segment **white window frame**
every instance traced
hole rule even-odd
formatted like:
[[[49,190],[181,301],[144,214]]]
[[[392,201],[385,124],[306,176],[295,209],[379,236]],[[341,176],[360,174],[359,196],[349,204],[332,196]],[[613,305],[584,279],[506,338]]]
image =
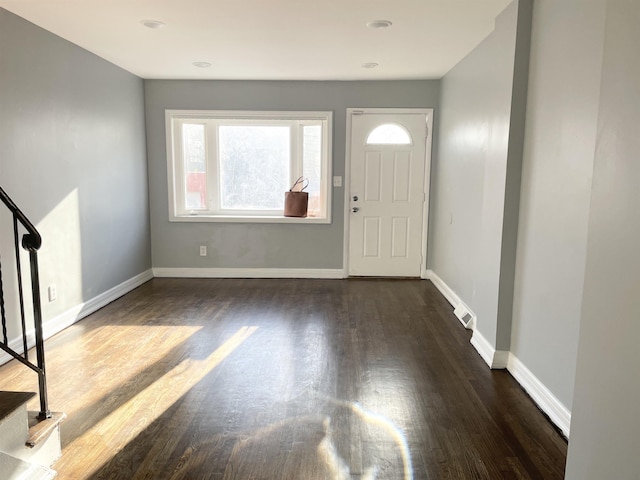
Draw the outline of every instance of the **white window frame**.
[[[169,211],[169,220],[173,222],[219,222],[331,224],[332,176],[332,119],[333,115],[331,111],[239,111],[217,110],[169,110],[165,111]],[[181,125],[185,123],[206,124],[214,123],[223,119],[226,124],[246,125],[257,124],[264,124],[264,119],[288,125],[297,125],[300,130],[305,124],[322,123],[322,164],[320,201],[326,215],[322,217],[284,217],[282,211],[219,210],[217,195],[212,195],[206,210],[197,211],[185,209],[184,190],[176,187],[184,180],[184,165],[182,161],[182,148],[180,130]],[[291,148],[292,181],[302,175],[302,143],[297,141],[300,135],[292,135]],[[207,158],[204,165],[208,172],[207,179],[207,191],[217,193],[218,162]],[[205,128],[207,148],[217,152],[216,129]]]

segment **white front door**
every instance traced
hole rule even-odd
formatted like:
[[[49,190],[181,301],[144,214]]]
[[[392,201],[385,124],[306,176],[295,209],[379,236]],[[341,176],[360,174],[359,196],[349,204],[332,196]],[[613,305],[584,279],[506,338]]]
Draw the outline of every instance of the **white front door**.
[[[396,276],[419,277],[422,271],[424,243],[423,225],[425,216],[426,198],[425,166],[426,162],[427,117],[426,113],[371,113],[352,111],[351,116],[349,210],[349,276]]]

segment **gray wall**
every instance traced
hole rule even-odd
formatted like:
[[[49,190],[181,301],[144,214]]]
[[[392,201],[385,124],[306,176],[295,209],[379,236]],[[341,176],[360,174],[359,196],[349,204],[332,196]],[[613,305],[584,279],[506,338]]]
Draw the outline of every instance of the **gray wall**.
[[[640,58],[636,50],[640,42],[640,4],[636,0],[607,1],[606,22],[600,102],[586,258],[586,265],[571,437],[569,448],[566,478],[570,480],[640,479],[640,416],[637,409],[640,404],[640,357],[638,353],[640,297],[640,257],[638,253],[640,192],[638,188],[640,140],[639,130],[640,120]]]
[[[443,78],[442,83],[438,149],[432,172],[432,192],[429,267],[452,288],[477,316],[477,330],[497,349],[509,349],[511,298],[501,299],[501,288],[506,288],[509,297],[512,286],[507,279],[513,278],[522,142],[522,133],[513,134],[512,130],[522,130],[526,93],[526,69],[528,62],[528,35],[530,24],[530,1],[511,3],[497,19],[495,31]],[[498,316],[499,300],[509,312],[506,325],[499,333]],[[516,64],[516,51],[520,52],[520,63]],[[507,280],[501,286],[501,271],[505,271],[503,278]],[[507,205],[504,200],[508,196],[512,203]],[[519,80],[514,86],[514,76]]]
[[[210,223],[189,223],[169,222],[167,191],[167,165],[165,131],[165,109],[294,110],[329,110],[334,112],[333,131],[333,175],[344,176],[345,160],[346,107],[364,107],[437,108],[440,81],[321,82],[215,81],[145,80],[145,95],[149,170],[153,266],[173,268],[315,268],[340,269],[343,265],[343,226],[344,188],[333,188],[332,221],[330,225]],[[209,257],[199,257],[198,245],[208,245]]]
[[[144,126],[143,84],[142,80],[80,48],[0,8],[0,184],[41,231],[43,242],[40,256],[42,288],[55,283],[58,291],[58,301],[43,304],[45,320],[66,311],[132,277],[150,268],[150,244]],[[11,252],[4,249],[11,241],[11,223],[2,223],[0,238],[3,249],[3,274],[11,308],[15,308],[13,270],[10,265]]]
[[[533,27],[520,212],[511,350],[557,397],[568,409],[572,405],[587,239],[587,231],[596,131],[604,33],[605,8],[603,2],[536,0],[534,4]]]

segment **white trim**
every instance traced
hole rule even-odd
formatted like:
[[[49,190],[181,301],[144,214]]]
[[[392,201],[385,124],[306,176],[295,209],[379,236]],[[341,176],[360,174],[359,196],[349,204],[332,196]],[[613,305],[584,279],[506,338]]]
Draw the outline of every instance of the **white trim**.
[[[429,114],[433,112],[433,108],[379,108],[374,107],[370,108],[347,108],[347,114],[349,118],[349,112],[353,112],[355,114],[417,114],[415,113]]]
[[[460,298],[434,271],[430,269],[426,271],[425,279],[431,280],[434,285],[451,305],[455,311],[462,312],[468,312],[472,317],[470,322],[466,326],[460,315],[455,315],[465,328],[472,329],[473,333],[470,343],[477,351],[490,368],[495,369],[506,369],[509,356],[509,352],[495,349],[490,343],[476,328],[477,322],[477,318],[475,314]]]
[[[371,114],[424,114],[426,118],[425,157],[423,219],[422,238],[422,259],[420,267],[421,277],[426,279],[427,265],[427,253],[429,218],[429,206],[433,126],[433,119],[434,109],[430,108],[347,108],[346,113],[345,169],[344,174],[344,211],[343,244],[343,278],[347,278],[349,274],[349,263],[350,203],[351,138],[352,132],[352,115]]]
[[[306,111],[284,110],[226,110],[204,109],[166,109],[165,114],[169,113],[172,117],[190,119],[212,119],[243,120],[249,121],[257,119],[292,120],[323,120],[328,115],[333,115],[333,111],[329,110]]]
[[[305,278],[328,279],[343,279],[343,269],[300,269],[294,268],[290,269],[274,268],[169,268],[162,267],[153,269],[154,277],[187,278]]]
[[[432,270],[428,268],[423,276],[424,279],[431,280],[434,285],[451,305],[454,309],[454,312],[463,310],[469,313],[472,317],[470,322],[465,325],[464,321],[457,314],[456,316],[465,328],[473,330],[477,323],[477,318],[475,314],[446,283]]]
[[[510,351],[499,350],[495,350],[494,356],[492,369],[507,369],[508,362],[511,354]]]
[[[421,275],[425,275],[427,270],[428,242],[429,223],[430,201],[430,190],[431,174],[432,152],[433,128],[433,109],[430,109],[430,111],[427,115],[426,124],[425,150],[426,159],[424,177],[424,196],[423,219],[422,252],[423,257],[421,267]]]
[[[491,369],[507,369],[514,378],[529,395],[538,406],[561,431],[568,440],[570,432],[571,412],[513,353],[506,351],[497,351],[489,342],[475,327],[476,317],[460,299],[456,293],[432,270],[427,270],[424,278],[429,279],[451,305],[455,308],[464,307],[473,315],[474,330],[470,342]]]
[[[49,338],[98,310],[153,278],[153,271],[150,269],[133,277],[87,301],[77,305],[43,323],[43,334],[45,339]],[[20,336],[9,342],[9,347],[18,352],[22,352],[22,340]],[[28,348],[32,348],[35,344],[35,335],[32,329],[27,334],[27,344]],[[0,366],[13,358],[4,352],[0,352]]]
[[[424,278],[432,281],[434,285],[440,292],[450,304],[452,307],[456,308],[462,301],[452,289],[432,270],[428,269]]]
[[[506,369],[509,357],[509,351],[504,351],[496,350],[484,336],[476,329],[473,333],[470,343],[477,351],[491,369]]]
[[[516,356],[511,353],[508,360],[507,369],[540,408],[568,439],[570,435],[571,411],[540,381]]]
[[[295,217],[273,216],[262,216],[240,215],[236,216],[222,215],[195,215],[193,216],[176,216],[170,221],[175,222],[181,222],[204,223],[208,222],[227,223],[258,223],[281,224],[331,224],[331,219],[326,217]]]
[[[350,187],[351,145],[352,117],[355,109],[348,108],[346,112],[345,152],[344,173],[344,179],[343,186],[344,190],[343,225],[343,278],[349,277],[349,252],[350,230]]]

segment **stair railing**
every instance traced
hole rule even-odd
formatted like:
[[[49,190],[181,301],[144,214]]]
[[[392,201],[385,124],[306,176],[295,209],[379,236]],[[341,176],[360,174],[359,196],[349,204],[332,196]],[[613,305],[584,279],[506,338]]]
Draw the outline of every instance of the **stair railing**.
[[[38,231],[2,188],[0,188],[0,199],[13,215],[13,223],[14,245],[22,336],[22,353],[19,353],[9,346],[2,276],[2,266],[0,257],[0,311],[2,323],[2,338],[0,342],[0,348],[21,363],[37,373],[39,385],[40,408],[39,419],[51,418],[51,413],[48,406],[44,347],[38,263],[38,251],[43,241]],[[20,254],[20,245],[29,253],[30,273],[35,343],[36,362],[29,360],[25,306],[22,278],[22,268]],[[20,243],[19,232],[22,228],[25,232]]]

